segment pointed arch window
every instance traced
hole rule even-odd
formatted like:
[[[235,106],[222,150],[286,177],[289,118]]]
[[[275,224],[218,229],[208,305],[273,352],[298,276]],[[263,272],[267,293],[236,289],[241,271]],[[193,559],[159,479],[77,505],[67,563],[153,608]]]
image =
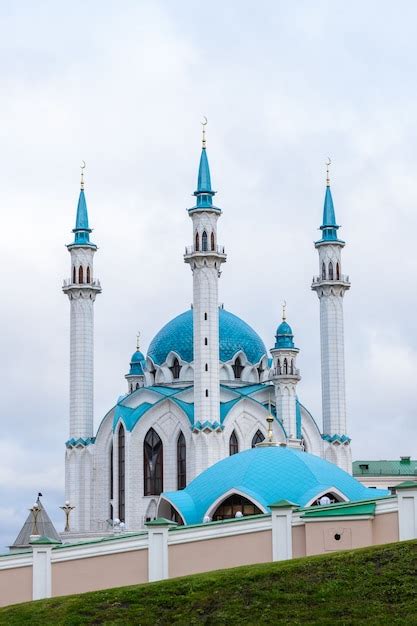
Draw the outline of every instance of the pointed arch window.
[[[294,359],[291,359],[291,363],[290,370],[291,375],[293,375],[295,370],[294,369]]]
[[[336,265],[336,278],[339,282],[340,278],[340,267],[338,262]]]
[[[153,428],[151,428],[146,435],[144,441],[144,495],[159,495],[163,490],[163,446],[160,438]]]
[[[285,357],[283,364],[283,373],[284,375],[288,374],[288,362],[286,358]]]
[[[195,247],[196,251],[199,251],[199,235],[197,231],[195,238]]]
[[[74,265],[73,270],[73,279],[72,281],[75,285],[76,281],[76,269]]]
[[[177,489],[180,490],[186,488],[186,443],[184,435],[181,431],[178,437],[177,442]]]
[[[205,231],[203,231],[202,238],[202,250],[203,252],[207,252],[208,250],[208,239],[207,232]]]
[[[78,276],[79,280],[79,284],[83,284],[83,267],[81,266],[79,267]]]
[[[90,268],[91,267],[87,266],[86,279],[87,284],[90,284],[91,282],[91,273]]]
[[[325,264],[323,261],[322,268],[322,280],[326,280],[326,269]]]
[[[329,262],[329,280],[333,280],[334,276],[333,270],[333,266],[332,262]]]
[[[124,428],[121,423],[118,432],[118,509],[119,507],[118,516],[121,521],[125,522],[125,432]]]
[[[221,503],[212,516],[213,521],[217,521],[236,517],[236,513],[241,513],[245,516],[261,514],[262,512],[255,504],[245,497],[239,494],[233,494]]]
[[[171,367],[169,368],[173,376],[173,379],[179,379],[181,368],[180,364],[177,358],[175,358]]]
[[[211,250],[214,251],[215,249],[215,241],[214,232],[212,232],[211,235]]]
[[[256,447],[257,444],[260,443],[264,441],[265,437],[260,430],[257,430],[257,431],[253,437],[252,440],[252,448]]]
[[[233,430],[229,440],[229,455],[231,456],[239,452],[239,448],[238,441],[235,431]]]
[[[234,374],[235,379],[240,379],[244,368],[241,362],[240,357],[237,357],[237,358],[232,366],[232,367]]]

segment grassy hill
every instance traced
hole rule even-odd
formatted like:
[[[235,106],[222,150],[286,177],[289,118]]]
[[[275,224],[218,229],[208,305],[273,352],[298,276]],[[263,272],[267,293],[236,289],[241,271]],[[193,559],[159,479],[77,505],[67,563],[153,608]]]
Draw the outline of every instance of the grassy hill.
[[[155,583],[39,601],[0,609],[0,625],[44,624],[64,625],[91,624],[179,625],[208,624],[214,625],[271,624],[376,624],[417,624],[417,541],[411,541],[390,545],[278,563],[249,566]]]

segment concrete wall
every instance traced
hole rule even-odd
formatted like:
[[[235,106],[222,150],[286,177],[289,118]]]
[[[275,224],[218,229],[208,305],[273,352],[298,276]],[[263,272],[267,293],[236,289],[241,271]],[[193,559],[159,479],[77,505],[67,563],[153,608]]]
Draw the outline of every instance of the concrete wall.
[[[32,566],[27,566],[25,567],[18,567],[11,569],[0,570],[0,607],[8,605],[32,600]]]

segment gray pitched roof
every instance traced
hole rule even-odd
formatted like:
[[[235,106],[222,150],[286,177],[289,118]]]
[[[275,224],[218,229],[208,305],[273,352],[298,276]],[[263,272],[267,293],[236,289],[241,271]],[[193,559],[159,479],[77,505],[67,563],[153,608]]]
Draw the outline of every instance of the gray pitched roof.
[[[33,535],[45,536],[60,543],[62,543],[61,539],[41,502],[39,496],[37,499],[37,503],[39,507],[39,512],[36,521],[36,529],[33,513],[30,511],[28,516],[23,526],[14,542],[10,547],[13,548],[17,548],[30,547],[30,536]]]

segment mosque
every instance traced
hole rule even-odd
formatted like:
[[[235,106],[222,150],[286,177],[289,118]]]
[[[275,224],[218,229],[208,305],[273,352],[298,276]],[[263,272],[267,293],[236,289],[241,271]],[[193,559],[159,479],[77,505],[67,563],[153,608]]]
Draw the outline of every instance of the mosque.
[[[138,344],[126,376],[126,391],[103,418],[96,433],[93,426],[94,330],[94,302],[103,289],[94,273],[94,257],[97,247],[92,241],[82,176],[73,241],[67,246],[71,260],[70,278],[64,281],[63,290],[70,302],[70,411],[65,463],[66,499],[73,508],[70,526],[74,533],[99,533],[121,522],[130,532],[141,528],[159,515],[183,524],[268,512],[268,500],[285,498],[307,507],[324,497],[330,502],[366,499],[368,491],[352,477],[350,440],[346,425],[343,308],[344,293],[350,288],[349,277],[342,273],[342,252],[345,242],[339,238],[328,174],[320,239],[314,243],[318,254],[318,271],[310,286],[319,298],[320,314],[322,402],[322,427],[305,405],[299,385],[301,377],[297,364],[298,349],[284,307],[282,320],[271,334],[270,350],[252,327],[218,303],[218,284],[227,255],[216,230],[222,211],[214,202],[204,128],[194,205],[188,209],[192,227],[183,260],[191,269],[193,292],[192,307],[168,322],[152,339],[145,357]],[[260,485],[266,472],[273,470],[274,479],[266,493]]]

